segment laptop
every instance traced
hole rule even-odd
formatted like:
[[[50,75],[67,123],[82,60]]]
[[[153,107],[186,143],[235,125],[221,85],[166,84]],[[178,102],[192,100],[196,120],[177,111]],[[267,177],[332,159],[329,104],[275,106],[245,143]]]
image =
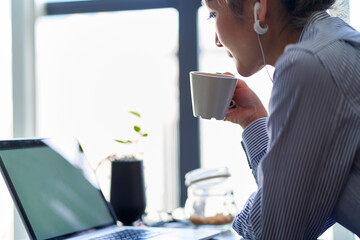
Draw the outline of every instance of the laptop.
[[[74,240],[93,239],[109,239],[104,237],[113,235],[115,239],[128,239],[175,240],[210,239],[220,233],[218,229],[178,228],[130,227],[119,225],[115,215],[109,203],[105,200],[95,176],[86,159],[78,141],[74,139],[14,139],[0,141],[0,169],[9,190],[27,231],[30,239],[70,239]]]

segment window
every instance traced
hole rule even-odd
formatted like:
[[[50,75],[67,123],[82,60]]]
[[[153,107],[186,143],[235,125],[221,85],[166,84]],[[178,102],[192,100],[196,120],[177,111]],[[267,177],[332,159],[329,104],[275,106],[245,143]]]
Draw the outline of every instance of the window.
[[[172,8],[177,9],[179,14],[178,19],[178,28],[179,32],[178,39],[178,63],[179,67],[178,71],[178,87],[181,93],[179,96],[179,119],[177,124],[179,131],[178,143],[173,144],[178,145],[179,153],[177,157],[179,160],[176,173],[180,187],[179,195],[180,199],[180,204],[184,204],[186,197],[186,189],[184,185],[184,176],[186,172],[195,168],[199,167],[198,134],[198,125],[196,119],[192,117],[191,110],[190,92],[188,80],[190,71],[198,68],[197,63],[196,10],[200,5],[200,1],[190,1],[172,0],[168,1],[158,0],[115,1],[88,0],[80,1],[68,1],[46,1],[45,9],[47,10],[47,15],[52,15],[78,13],[91,13],[122,11],[146,9],[157,9]],[[127,26],[133,24],[133,22],[126,22]],[[173,178],[175,176],[169,173]]]
[[[41,17],[37,22],[36,30],[37,68],[37,134],[41,136],[56,136],[67,135],[77,137],[83,145],[85,153],[95,168],[99,161],[114,153],[130,155],[135,151],[143,151],[147,191],[147,210],[170,210],[176,207],[178,194],[174,186],[177,179],[167,174],[169,166],[174,168],[177,161],[177,140],[178,104],[179,93],[178,88],[178,62],[176,54],[178,50],[178,15],[176,9],[161,9],[157,10],[128,11]],[[135,150],[129,145],[117,143],[112,139],[132,139],[132,127],[134,123],[139,124],[149,135]],[[108,176],[111,171],[100,166],[98,177]],[[140,123],[127,111],[137,111],[143,116]],[[109,197],[109,180],[102,180],[104,193]],[[162,199],[164,195],[171,199]]]
[[[73,121],[68,118],[85,114],[81,118],[88,122],[86,126],[110,122],[119,125],[119,121],[115,123],[116,119],[128,121],[129,116],[127,111],[132,110],[140,112],[143,116],[144,127],[153,139],[151,149],[146,153],[149,160],[155,154],[155,161],[149,164],[147,171],[151,168],[165,173],[164,179],[160,180],[153,178],[149,181],[162,184],[157,186],[156,190],[165,187],[162,191],[166,192],[167,199],[160,201],[158,197],[161,192],[148,189],[156,198],[153,206],[147,206],[154,211],[160,206],[165,210],[178,206],[186,197],[183,175],[190,168],[199,166],[197,145],[198,141],[196,122],[191,113],[190,91],[188,81],[188,72],[197,68],[196,29],[196,9],[200,6],[200,2],[167,1],[157,0],[115,1],[88,0],[78,1],[50,1],[34,0],[13,4],[16,13],[12,16],[24,31],[17,31],[17,38],[21,44],[17,55],[17,61],[23,61],[22,52],[30,53],[30,59],[35,58],[32,54],[33,46],[27,43],[27,39],[32,40],[32,34],[29,38],[24,32],[33,33],[32,16],[36,16],[36,67],[36,81],[31,77],[24,77],[34,75],[32,61],[31,64],[15,64],[15,72],[22,73],[26,76],[17,77],[15,82],[24,86],[24,91],[30,90],[30,94],[24,94],[20,90],[15,93],[22,101],[14,107],[18,121],[14,123],[16,132],[15,136],[44,136],[73,135],[80,140],[93,165],[108,152],[113,152],[115,148],[120,152],[126,151],[113,142],[112,137],[120,138],[126,134],[109,133],[105,131],[105,127],[98,131],[97,139],[92,135],[90,141],[82,121]],[[67,56],[56,50],[57,46],[53,45],[54,49],[49,48],[52,43],[47,41],[49,37],[42,29],[47,31],[51,24],[67,33],[74,32],[72,28],[65,31],[61,24],[66,25],[66,21],[75,23],[85,17],[94,23],[93,18],[117,20],[108,16],[114,14],[118,16],[131,13],[138,14],[138,18],[131,18],[135,21],[142,19],[142,24],[137,23],[139,27],[147,26],[152,30],[162,27],[161,31],[154,30],[144,37],[135,40],[142,40],[149,48],[144,52],[137,53],[140,57],[152,55],[150,59],[148,56],[146,64],[152,64],[156,68],[146,65],[142,69],[132,68],[121,72],[123,79],[127,77],[132,87],[136,86],[138,91],[130,98],[113,100],[115,96],[107,95],[99,100],[109,103],[105,106],[113,106],[116,101],[128,104],[135,108],[120,109],[121,104],[109,114],[116,117],[107,116],[102,119],[96,115],[95,119],[90,108],[106,113],[109,109],[99,109],[100,104],[95,98],[106,91],[115,92],[116,88],[108,90],[109,84],[113,79],[105,79],[104,88],[95,89],[101,74],[105,77],[109,67],[112,71],[120,74],[120,68],[114,64],[110,66],[105,66],[108,59],[95,59],[90,56],[87,62],[93,67],[96,60],[102,68],[97,74],[92,75],[87,72],[96,72],[93,68],[82,68],[89,80],[86,84],[81,86],[85,98],[93,97],[89,103],[79,97],[77,106],[68,106],[68,97],[74,97],[76,93],[70,86],[59,98],[61,102],[56,105],[58,112],[43,101],[54,100],[47,93],[47,88],[54,90],[54,84],[65,86],[71,82],[69,80],[76,78],[75,86],[82,85],[78,81],[84,78],[79,69],[75,69],[80,63],[72,66],[65,62],[73,63],[71,55]],[[59,44],[64,49],[64,53],[73,52],[79,56],[92,53],[81,52],[82,45],[77,41],[72,41],[70,36],[61,36],[54,34],[65,41]],[[156,38],[156,33],[161,37],[166,36],[166,46],[173,46],[171,50],[165,49],[166,53],[157,51],[154,47],[159,45],[150,46],[146,41]],[[122,50],[131,55],[127,62],[135,62],[139,65],[144,63],[133,54],[136,50],[143,51],[142,44],[133,49],[127,48]],[[58,64],[58,56],[61,56],[60,65],[69,67],[65,70],[73,70],[74,76],[67,76],[64,70],[51,65],[52,62]],[[148,81],[143,77],[143,88],[135,83],[135,79],[139,76],[155,77],[155,81]],[[104,144],[108,147],[101,152],[91,146],[101,147],[99,142],[106,138],[110,145]],[[56,130],[53,120],[58,121],[61,126],[67,125],[71,128],[60,132]],[[93,26],[87,25],[87,29],[80,29],[74,34],[78,36],[85,32],[89,35]],[[141,9],[161,10],[151,16],[143,12],[127,10],[143,10]],[[73,46],[77,44],[81,47],[72,51],[64,46],[68,43]],[[47,66],[62,77],[49,75],[49,71],[44,70]],[[158,54],[166,59],[166,65],[161,62],[155,62]],[[33,8],[32,1],[45,3],[44,8],[40,5]],[[141,18],[139,13],[143,13],[157,21]],[[121,24],[130,26],[136,24],[126,19]],[[15,235],[20,231],[15,217]],[[105,28],[116,30],[110,21]],[[159,146],[165,149],[158,157]],[[51,51],[58,55],[54,58],[46,58],[52,55]],[[99,36],[94,36],[94,42],[99,43]],[[127,32],[131,34],[137,32],[135,28]],[[50,114],[54,114],[63,121],[55,119]],[[18,17],[22,20],[25,13],[25,21],[17,21]],[[87,41],[91,41],[90,37],[84,40],[84,46]],[[171,28],[163,28],[169,24],[173,24]],[[145,107],[145,103],[151,103],[151,107]],[[151,136],[151,128],[157,133]],[[99,29],[96,22],[93,29]],[[107,32],[104,28],[99,30],[103,33]],[[153,122],[149,126],[149,121],[157,118]],[[27,235],[22,233],[18,237],[24,237]],[[115,51],[122,47],[114,46]],[[55,97],[59,92],[53,91]],[[45,13],[46,17],[38,16]],[[172,17],[168,18],[170,10]],[[154,22],[151,26],[147,22]],[[141,102],[140,97],[146,99]],[[102,47],[96,44],[91,46]],[[147,92],[143,89],[150,88]],[[180,96],[179,89],[183,92]],[[159,168],[159,163],[164,164]],[[48,10],[44,12],[36,10]],[[48,63],[43,59],[49,59]],[[120,59],[114,59],[119,63]],[[70,133],[70,129],[76,131]],[[184,161],[178,161],[180,157]],[[143,96],[144,91],[148,94]],[[126,91],[121,88],[119,91]],[[94,53],[98,53],[95,48]],[[36,101],[32,98],[36,96]],[[173,99],[177,99],[174,104]],[[76,124],[79,128],[74,127]],[[63,114],[59,114],[60,110]],[[162,119],[165,115],[166,119]]]

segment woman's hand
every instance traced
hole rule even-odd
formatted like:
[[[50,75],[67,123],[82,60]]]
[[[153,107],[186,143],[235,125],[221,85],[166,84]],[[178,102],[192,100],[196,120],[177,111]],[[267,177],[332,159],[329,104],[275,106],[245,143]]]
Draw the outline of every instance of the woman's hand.
[[[233,95],[232,104],[233,104],[229,109],[225,118],[226,121],[231,121],[231,122],[239,124],[242,128],[246,128],[249,124],[258,119],[263,117],[267,117],[268,115],[266,110],[258,97],[247,85],[243,80],[238,80],[236,88]],[[229,75],[229,73],[225,73]]]

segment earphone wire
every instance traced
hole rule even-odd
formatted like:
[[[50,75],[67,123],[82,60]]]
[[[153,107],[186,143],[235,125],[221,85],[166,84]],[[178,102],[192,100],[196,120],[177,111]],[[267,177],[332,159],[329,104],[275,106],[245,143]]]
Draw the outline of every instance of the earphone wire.
[[[258,32],[257,35],[256,33],[259,44],[263,60],[264,64],[264,66],[271,81],[273,82],[273,79],[270,74],[268,70],[265,58],[265,56],[262,45],[260,39]]]

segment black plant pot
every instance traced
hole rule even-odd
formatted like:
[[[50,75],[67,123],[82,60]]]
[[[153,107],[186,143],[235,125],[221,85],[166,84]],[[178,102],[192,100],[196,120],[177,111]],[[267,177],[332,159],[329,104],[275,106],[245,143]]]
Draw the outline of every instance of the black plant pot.
[[[145,188],[144,184],[143,163],[141,160],[131,159],[133,160],[115,161],[112,162],[111,178],[110,201],[111,204],[119,221],[120,221],[125,225],[130,225],[141,217],[145,210],[146,205]]]

